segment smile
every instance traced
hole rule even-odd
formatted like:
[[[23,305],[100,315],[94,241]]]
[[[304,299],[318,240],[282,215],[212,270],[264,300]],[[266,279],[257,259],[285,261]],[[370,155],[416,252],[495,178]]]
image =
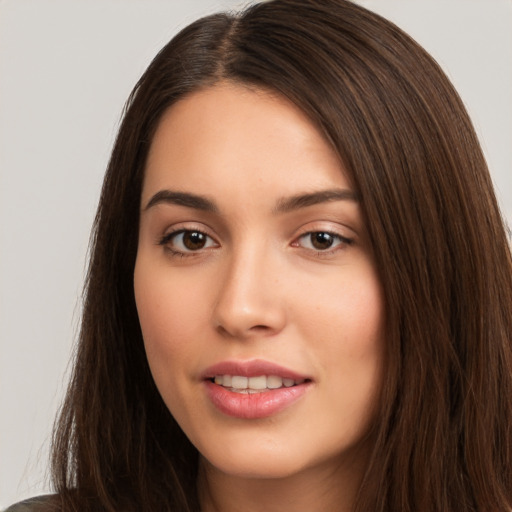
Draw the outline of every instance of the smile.
[[[299,379],[285,378],[275,375],[263,375],[251,377],[236,375],[216,375],[213,380],[214,383],[236,393],[254,394],[276,389],[287,388],[302,384],[306,379],[301,378]]]
[[[274,416],[286,409],[290,408],[307,394],[314,384],[310,377],[271,362],[260,360],[250,360],[248,361],[225,361],[214,365],[203,372],[201,376],[205,387],[205,391],[210,401],[217,410],[224,415],[241,419],[259,419]]]

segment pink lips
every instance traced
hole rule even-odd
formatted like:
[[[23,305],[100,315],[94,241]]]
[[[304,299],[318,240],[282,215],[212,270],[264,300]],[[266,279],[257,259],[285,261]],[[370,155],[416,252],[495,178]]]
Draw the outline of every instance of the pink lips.
[[[225,361],[214,365],[203,372],[202,376],[207,394],[214,406],[221,412],[229,416],[244,419],[255,419],[268,417],[278,413],[292,405],[303,396],[311,386],[311,379],[288,369],[263,360],[252,360],[250,361]],[[232,391],[227,387],[212,382],[216,375],[226,375],[250,377],[265,376],[278,376],[284,379],[291,379],[300,383],[290,387],[263,390],[253,394],[248,394]]]

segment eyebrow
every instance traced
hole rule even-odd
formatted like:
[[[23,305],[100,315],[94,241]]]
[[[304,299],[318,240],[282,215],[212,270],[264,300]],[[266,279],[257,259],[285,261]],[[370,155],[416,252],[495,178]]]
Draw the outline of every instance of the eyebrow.
[[[327,202],[346,200],[358,202],[358,198],[356,194],[350,190],[346,189],[330,189],[326,190],[296,195],[286,198],[279,199],[273,210],[276,213],[287,213],[299,209]]]
[[[147,210],[152,207],[159,204],[173,204],[195,209],[215,213],[219,210],[213,201],[203,196],[184,192],[180,192],[168,190],[161,190],[152,196],[145,208]]]
[[[279,199],[273,209],[273,213],[287,213],[292,211],[327,202],[346,200],[357,202],[358,198],[356,194],[350,190],[346,189],[330,189],[314,192],[301,194]],[[161,204],[173,204],[207,212],[216,213],[220,212],[217,206],[211,199],[203,196],[186,192],[181,192],[169,190],[161,190],[152,196],[145,208],[145,211],[156,205]]]

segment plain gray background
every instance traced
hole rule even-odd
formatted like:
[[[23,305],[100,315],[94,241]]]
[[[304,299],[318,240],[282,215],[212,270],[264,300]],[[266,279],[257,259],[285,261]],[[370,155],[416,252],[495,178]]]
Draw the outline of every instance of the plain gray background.
[[[80,315],[80,298],[89,233],[104,172],[124,103],[133,85],[155,54],[177,30],[203,14],[245,4],[234,0],[0,0],[0,508],[27,496],[48,491],[44,478],[51,425],[64,391],[68,367]],[[458,89],[471,114],[482,141],[505,217],[512,223],[512,0],[359,0],[361,4],[387,16],[411,34],[439,61]]]

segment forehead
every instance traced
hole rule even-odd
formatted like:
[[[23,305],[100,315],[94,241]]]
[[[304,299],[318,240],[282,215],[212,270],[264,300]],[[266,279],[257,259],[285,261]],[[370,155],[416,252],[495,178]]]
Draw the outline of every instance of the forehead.
[[[147,161],[142,202],[160,189],[192,190],[204,194],[221,193],[225,195],[243,193],[253,195],[259,193],[285,195],[312,190],[348,186],[348,182],[337,154],[316,127],[302,111],[287,99],[275,93],[227,83],[222,83],[190,94],[169,108],[162,117],[152,143]]]

